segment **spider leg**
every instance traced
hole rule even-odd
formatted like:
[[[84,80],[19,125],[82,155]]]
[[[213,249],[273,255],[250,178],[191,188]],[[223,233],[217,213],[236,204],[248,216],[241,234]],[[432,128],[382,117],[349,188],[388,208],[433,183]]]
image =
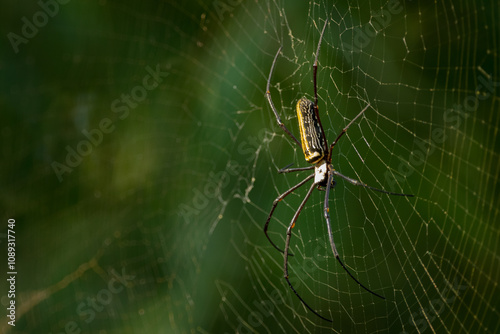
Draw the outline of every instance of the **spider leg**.
[[[282,46],[281,45],[277,52],[273,61],[268,79],[266,89],[266,96],[270,106],[276,118],[278,124],[296,143],[300,146],[302,145],[301,144],[295,136],[289,131],[281,120],[281,119],[272,100],[270,90],[270,83],[273,71],[274,71],[275,64],[279,55],[280,51],[282,50]]]
[[[292,231],[291,231],[294,226],[297,219],[299,215],[306,203],[312,192],[317,184],[313,183],[302,202],[292,219],[292,220],[287,230],[287,235],[284,254],[284,276],[291,289],[303,304],[312,312],[319,317],[327,321],[331,322],[333,321],[322,316],[311,308],[298,293],[293,286],[289,280],[288,269],[288,254],[289,248]]]
[[[346,267],[343,263],[340,258],[334,242],[333,235],[331,227],[329,212],[329,204],[328,206],[329,198],[330,188],[334,173],[330,171],[328,174],[328,180],[327,184],[324,205],[324,216],[326,220],[329,238],[332,250],[334,255],[342,267],[357,284],[367,291],[376,296],[382,299],[386,299],[384,297],[372,291],[366,287],[355,278]]]
[[[357,186],[361,186],[372,190],[391,195],[412,197],[415,195],[410,194],[406,194],[390,192],[380,189],[372,187],[362,182],[348,177],[338,172],[339,171],[332,170],[332,174],[340,177],[352,184]]]
[[[327,18],[324,25],[320,36],[316,53],[315,60],[313,64],[313,84],[314,86],[315,104],[317,107],[318,102],[317,89],[317,67],[318,57],[322,40],[328,22],[328,18]]]
[[[339,140],[347,131],[350,126],[370,107],[370,105],[369,103],[356,117],[349,122],[349,123],[341,132],[337,137],[334,142],[330,145],[329,158],[331,159],[333,147],[336,145]]]
[[[282,253],[284,253],[285,252],[278,247],[277,247],[275,243],[271,240],[267,232],[269,223],[274,212],[279,202],[295,190],[303,185],[308,181],[314,177],[314,174],[311,174],[299,183],[280,195],[274,200],[273,205],[265,224],[264,228],[264,232],[267,238],[270,242],[276,249]],[[293,256],[293,253],[289,255]]]
[[[311,170],[315,168],[315,166],[311,165],[313,166],[295,168],[287,168],[293,165],[293,163],[292,163],[288,165],[279,170],[278,173],[287,173],[300,171]]]

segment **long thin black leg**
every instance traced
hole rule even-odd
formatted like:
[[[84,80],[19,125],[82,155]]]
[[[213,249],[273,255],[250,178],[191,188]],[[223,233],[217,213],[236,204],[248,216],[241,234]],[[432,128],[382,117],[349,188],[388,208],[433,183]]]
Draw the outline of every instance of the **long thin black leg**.
[[[289,280],[288,269],[288,254],[289,248],[292,231],[292,229],[295,225],[295,223],[299,215],[306,203],[312,192],[317,184],[313,183],[302,202],[295,214],[287,230],[287,235],[284,254],[284,276],[287,282],[292,290],[302,303],[312,312],[319,317],[327,321],[331,322],[333,321],[322,316],[310,307],[298,293],[293,286]]]
[[[350,126],[370,107],[370,105],[369,103],[355,118],[351,120],[347,126],[345,127],[337,137],[334,142],[330,145],[329,158],[331,159],[333,147],[336,145],[339,140],[347,131]]]
[[[275,243],[271,240],[267,232],[268,230],[268,226],[272,216],[279,202],[295,190],[303,185],[308,181],[314,177],[314,174],[311,174],[302,181],[288,190],[282,194],[280,195],[274,200],[273,205],[265,224],[264,228],[264,232],[267,238],[270,242],[276,249],[282,253],[284,253],[285,252],[278,247],[277,247]],[[294,254],[289,254],[292,255]]]
[[[313,65],[313,80],[314,90],[315,100],[314,102],[316,106],[318,105],[317,86],[317,65],[320,48],[322,39],[328,22],[328,17],[325,21],[325,23],[320,36],[314,62]]]
[[[314,165],[305,167],[291,168],[287,168],[293,165],[293,163],[284,167],[277,172],[280,173],[286,173],[302,171],[311,170],[315,168],[315,166]]]
[[[334,255],[343,268],[356,283],[364,289],[374,295],[382,299],[386,299],[384,297],[372,291],[366,287],[355,278],[349,271],[340,259],[339,254],[336,248],[333,237],[333,233],[331,227],[329,212],[329,195],[333,178],[333,173],[330,171],[328,174],[328,180],[327,184],[324,205],[324,215],[326,220],[328,233],[331,246]]]
[[[297,138],[289,131],[281,120],[281,119],[272,100],[270,90],[270,83],[271,79],[277,59],[282,48],[282,46],[281,45],[276,54],[272,64],[267,83],[266,90],[266,96],[270,106],[274,113],[278,124],[300,147],[302,145],[301,144]]]
[[[411,197],[415,195],[409,194],[395,193],[372,187],[360,181],[353,179],[342,174],[337,171],[334,170],[332,171],[333,175],[338,176],[342,178],[350,183],[354,185],[363,187],[379,192],[391,195]]]

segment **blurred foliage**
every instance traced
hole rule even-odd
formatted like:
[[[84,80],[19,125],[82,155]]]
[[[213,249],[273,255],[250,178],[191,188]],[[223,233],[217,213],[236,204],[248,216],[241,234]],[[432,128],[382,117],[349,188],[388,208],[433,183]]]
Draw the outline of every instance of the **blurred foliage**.
[[[17,320],[15,329],[0,321],[1,333],[124,333],[190,333],[263,332],[409,332],[498,330],[498,302],[490,298],[498,292],[497,209],[498,205],[498,76],[498,5],[492,2],[424,3],[416,1],[371,1],[367,3],[225,1],[203,2],[109,1],[6,3],[0,15],[3,44],[0,56],[1,172],[3,219],[16,218]],[[340,184],[332,194],[331,204],[337,243],[361,281],[382,289],[388,300],[382,304],[358,292],[358,288],[330,259],[313,273],[310,286],[300,286],[312,306],[336,317],[332,328],[307,312],[282,280],[282,254],[273,251],[261,231],[274,198],[300,180],[301,175],[278,175],[276,170],[291,163],[304,167],[302,153],[279,129],[263,95],[272,59],[280,45],[284,45],[272,81],[273,98],[291,132],[298,133],[293,104],[302,95],[312,98],[312,63],[320,29],[327,14],[331,19],[319,59],[318,84],[321,115],[326,134],[331,140],[368,101],[372,107],[338,147],[334,162],[343,173],[380,188],[389,188],[388,171],[399,181],[395,190],[415,193],[414,201],[382,197]],[[290,260],[297,275],[319,244],[330,257],[322,214],[322,192],[313,194],[293,238],[303,257]],[[361,29],[374,25],[381,10],[397,4],[405,8],[359,50],[348,53]],[[306,191],[300,190],[281,205],[271,233],[281,243],[289,219]],[[256,327],[246,323],[262,302],[271,300],[273,312],[260,311],[262,322]],[[453,302],[445,304],[437,319],[423,316],[437,301],[450,300],[449,291],[455,291]],[[425,154],[425,164],[411,166],[405,177],[400,171],[418,150]],[[482,97],[473,113],[463,109],[470,97]],[[435,129],[443,130],[447,138],[442,144],[433,139]],[[6,305],[7,284],[1,280],[2,305]],[[280,304],[273,297],[275,292],[287,300]],[[5,238],[6,225],[1,226],[0,235]]]

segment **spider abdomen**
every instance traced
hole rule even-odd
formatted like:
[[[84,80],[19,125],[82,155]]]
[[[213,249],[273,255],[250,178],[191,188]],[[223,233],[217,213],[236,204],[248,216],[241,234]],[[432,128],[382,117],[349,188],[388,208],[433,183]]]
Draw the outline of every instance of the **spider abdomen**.
[[[301,98],[297,103],[296,109],[298,118],[302,148],[306,161],[313,164],[318,162],[324,158],[327,154],[326,143],[323,130],[314,103],[306,98]]]

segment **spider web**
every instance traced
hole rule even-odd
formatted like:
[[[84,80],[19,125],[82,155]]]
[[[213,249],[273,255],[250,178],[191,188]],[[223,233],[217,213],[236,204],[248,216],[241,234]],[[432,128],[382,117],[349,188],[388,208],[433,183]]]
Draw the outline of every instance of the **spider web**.
[[[499,271],[498,230],[499,112],[498,5],[493,2],[452,1],[435,3],[408,1],[329,2],[237,1],[217,0],[209,3],[141,2],[63,3],[17,51],[7,37],[2,58],[3,154],[2,172],[4,219],[16,218],[17,256],[17,323],[14,329],[2,318],[1,333],[189,333],[302,333],[359,332],[416,333],[499,332]],[[355,186],[339,179],[330,196],[329,206],[335,242],[343,262],[361,283],[387,299],[378,298],[359,287],[333,258],[323,214],[324,191],[315,190],[300,215],[292,234],[289,263],[290,279],[307,304],[334,323],[322,321],[303,306],[283,279],[283,255],[269,244],[262,229],[274,199],[307,176],[310,171],[280,175],[277,171],[288,165],[307,167],[301,149],[279,128],[263,94],[274,54],[283,45],[271,82],[272,98],[285,125],[298,137],[295,102],[303,96],[313,100],[312,67],[319,36],[326,18],[330,19],[320,49],[318,72],[319,113],[329,142],[367,105],[371,105],[335,147],[332,162],[338,172],[377,188],[416,195],[412,197],[391,196]],[[286,229],[307,191],[307,184],[279,203],[268,231],[278,246],[284,247]],[[41,5],[17,6],[1,14],[3,35],[21,32],[24,17],[31,21]],[[67,163],[68,147],[78,152],[92,129],[101,129],[102,139],[67,173],[58,173],[53,162]],[[8,305],[7,285],[1,282],[3,307]],[[2,227],[0,240],[4,246],[8,230]],[[101,125],[108,118],[114,128]],[[132,105],[123,101],[132,95]]]

